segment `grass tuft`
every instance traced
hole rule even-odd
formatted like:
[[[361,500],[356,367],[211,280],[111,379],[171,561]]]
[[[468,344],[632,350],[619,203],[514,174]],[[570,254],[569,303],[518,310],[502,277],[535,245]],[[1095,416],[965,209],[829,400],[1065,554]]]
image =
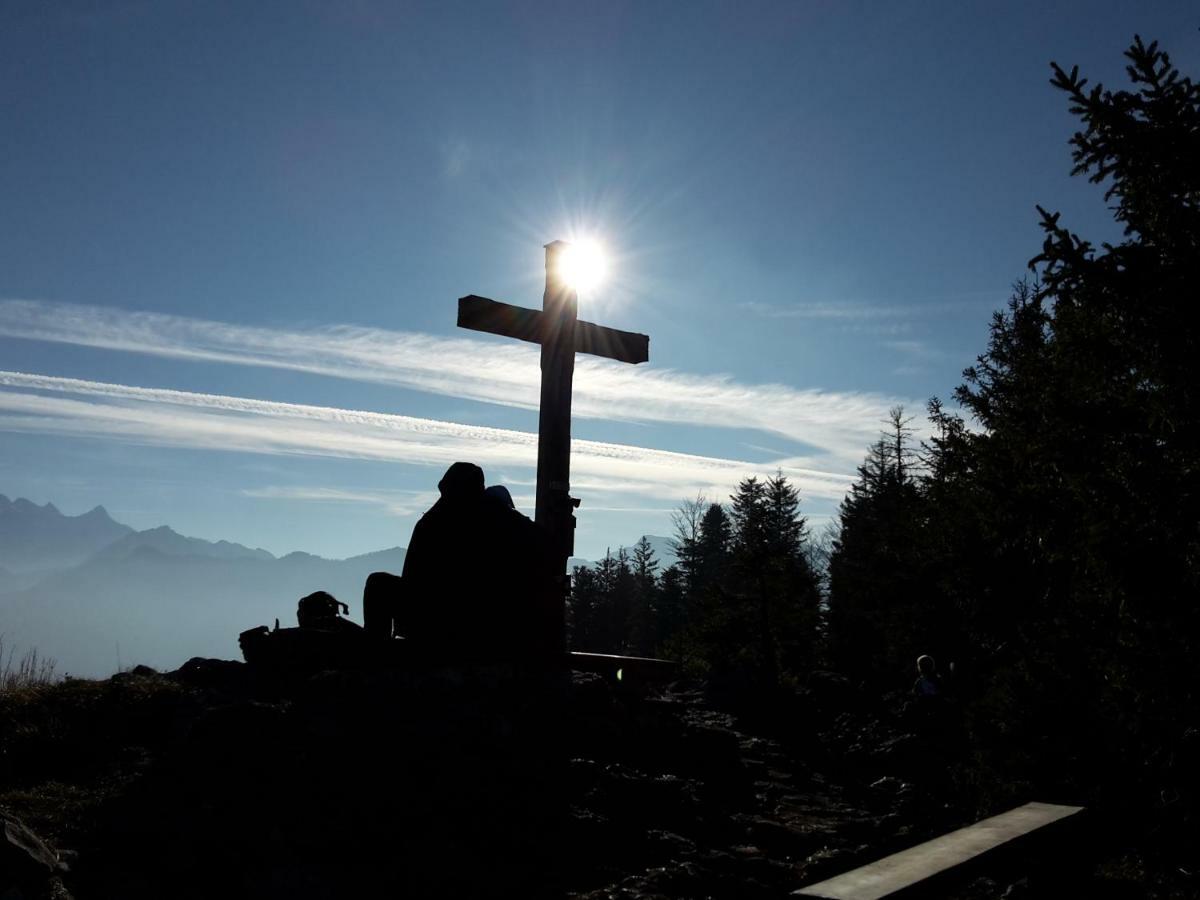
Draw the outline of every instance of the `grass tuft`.
[[[0,635],[0,691],[17,691],[54,684],[61,679],[56,672],[56,661],[40,656],[36,649],[30,649],[19,659],[15,659],[15,647],[10,647],[5,651],[3,635]]]

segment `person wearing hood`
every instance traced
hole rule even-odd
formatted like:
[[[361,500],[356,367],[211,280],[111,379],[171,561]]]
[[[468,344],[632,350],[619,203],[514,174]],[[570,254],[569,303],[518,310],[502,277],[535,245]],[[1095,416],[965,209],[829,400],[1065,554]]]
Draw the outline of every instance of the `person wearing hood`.
[[[533,653],[547,640],[542,605],[545,557],[540,529],[516,510],[506,488],[497,485],[485,492],[483,471],[473,463],[455,462],[439,482],[439,498],[414,526],[401,578],[381,572],[370,575],[363,595],[368,632],[389,638],[393,632],[439,656],[479,660],[521,658]]]

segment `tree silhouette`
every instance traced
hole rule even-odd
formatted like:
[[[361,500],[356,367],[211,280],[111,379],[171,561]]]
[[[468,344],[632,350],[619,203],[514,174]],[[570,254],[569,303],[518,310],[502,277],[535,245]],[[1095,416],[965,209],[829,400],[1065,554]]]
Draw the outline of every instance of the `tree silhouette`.
[[[914,473],[917,458],[908,419],[900,406],[890,410],[886,429],[869,451],[839,511],[839,528],[830,559],[829,637],[832,662],[840,670],[886,691],[904,683],[918,654],[953,655],[951,631],[952,615],[931,588],[925,549],[926,511],[920,483]]]
[[[1163,51],[1136,38],[1126,54],[1133,90],[1110,91],[1054,64],[1051,84],[1065,92],[1082,128],[1072,137],[1074,171],[1101,185],[1126,233],[1122,243],[1097,247],[1064,228],[1057,213],[1041,212],[1046,241],[1030,264],[1039,281],[1019,284],[1006,312],[995,314],[986,350],[954,396],[977,425],[973,428],[934,402],[929,491],[941,590],[959,603],[969,622],[983,685],[973,728],[995,765],[1022,768],[1054,787],[1153,797],[1168,791],[1196,809],[1195,778],[1184,772],[1171,748],[1178,747],[1197,710],[1200,562],[1200,415],[1197,405],[1200,345],[1200,89],[1177,71]]]
[[[722,617],[725,632],[723,664],[738,668],[744,678],[768,685],[779,684],[782,673],[795,671],[810,663],[815,643],[820,600],[819,583],[805,553],[806,527],[799,510],[799,494],[780,473],[764,482],[753,476],[742,481],[731,498],[729,519],[732,525],[730,551],[731,582]]]
[[[632,583],[626,627],[627,638],[625,642],[626,651],[638,655],[650,655],[655,651],[657,630],[655,620],[657,609],[658,579],[657,575],[658,565],[654,549],[647,537],[643,535],[633,547],[631,566]]]

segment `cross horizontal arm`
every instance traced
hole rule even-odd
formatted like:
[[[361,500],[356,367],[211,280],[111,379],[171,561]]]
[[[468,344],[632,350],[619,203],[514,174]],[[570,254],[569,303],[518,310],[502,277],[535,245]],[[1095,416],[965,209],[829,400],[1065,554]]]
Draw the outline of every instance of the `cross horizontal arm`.
[[[541,342],[541,311],[516,306],[473,295],[469,295],[459,299],[457,326],[537,343]]]
[[[474,295],[459,298],[457,326],[540,344],[543,330],[541,311],[510,305]],[[635,364],[648,361],[649,336],[597,325],[581,320],[576,323],[576,351]]]
[[[649,337],[645,334],[623,331],[580,320],[576,324],[576,351],[633,364],[645,362],[649,359]]]

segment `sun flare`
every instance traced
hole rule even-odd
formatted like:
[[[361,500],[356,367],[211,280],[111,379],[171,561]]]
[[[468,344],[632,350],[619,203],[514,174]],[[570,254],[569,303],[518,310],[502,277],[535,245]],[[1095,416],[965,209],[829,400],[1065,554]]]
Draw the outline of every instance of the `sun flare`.
[[[606,277],[608,267],[607,258],[603,248],[597,241],[588,239],[572,243],[564,249],[559,260],[559,273],[566,283],[579,292],[588,292],[600,285]]]

